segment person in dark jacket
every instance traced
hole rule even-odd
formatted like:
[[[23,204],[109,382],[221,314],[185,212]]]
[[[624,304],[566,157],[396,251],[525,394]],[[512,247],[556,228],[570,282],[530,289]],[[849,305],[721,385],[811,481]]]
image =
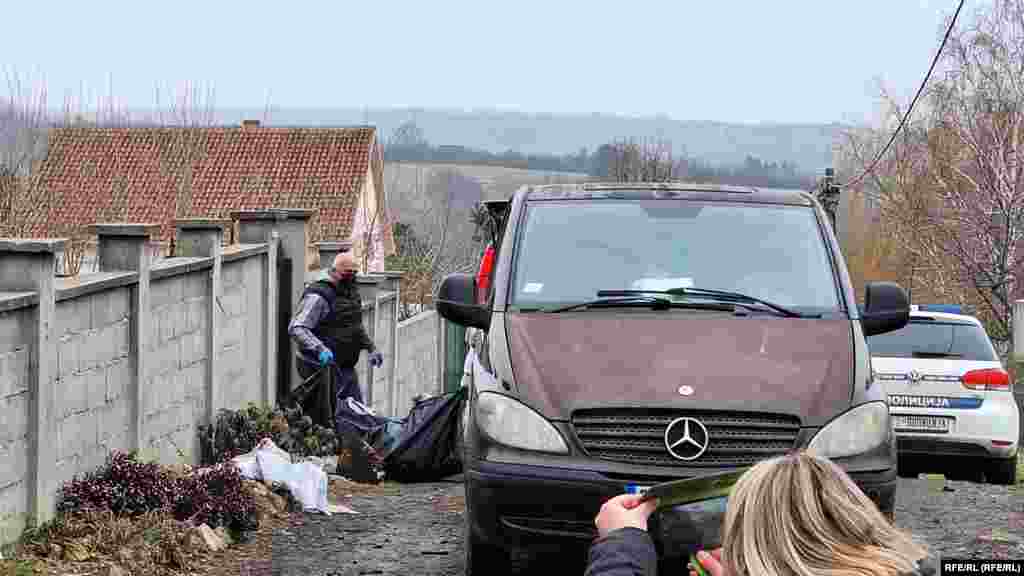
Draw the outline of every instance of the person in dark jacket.
[[[828,460],[805,451],[761,461],[745,473],[731,491],[722,528],[722,547],[712,551],[698,551],[697,560],[709,576],[772,576],[776,575],[815,576],[827,573],[834,576],[861,576],[866,573],[881,576],[931,576],[937,573],[936,566],[927,549],[909,534],[893,525],[840,467]],[[606,501],[595,521],[600,536],[591,549],[587,576],[655,576],[657,569],[657,559],[654,544],[646,530],[648,516],[657,507],[633,495],[622,495]],[[678,574],[698,575],[693,566],[680,566]]]
[[[357,269],[356,262],[350,254],[342,253],[337,256],[322,278],[311,284],[304,290],[296,313],[289,325],[289,333],[297,345],[297,363],[300,376],[306,380],[322,368],[335,370],[336,424],[341,432],[344,424],[359,421],[359,414],[355,414],[346,401],[351,398],[362,405],[363,400],[355,368],[363,350],[368,351],[370,366],[379,367],[383,362],[383,358],[362,324],[362,302],[355,280]]]

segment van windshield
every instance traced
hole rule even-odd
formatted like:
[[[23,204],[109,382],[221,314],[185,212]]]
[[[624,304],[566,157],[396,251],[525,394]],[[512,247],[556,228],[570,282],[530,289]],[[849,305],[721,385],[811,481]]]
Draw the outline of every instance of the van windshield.
[[[817,313],[839,310],[839,298],[833,270],[815,214],[810,207],[713,203],[679,200],[655,200],[635,201],[603,200],[586,202],[538,202],[529,204],[517,254],[510,301],[513,306],[529,307],[576,303],[594,298],[598,290],[661,289],[691,287],[739,292],[804,312]]]

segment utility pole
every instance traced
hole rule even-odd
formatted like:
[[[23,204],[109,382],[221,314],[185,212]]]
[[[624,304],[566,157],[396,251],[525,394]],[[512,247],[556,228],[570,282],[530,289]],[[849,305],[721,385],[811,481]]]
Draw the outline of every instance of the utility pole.
[[[839,206],[840,192],[840,187],[835,183],[834,176],[834,171],[831,167],[825,169],[825,174],[820,183],[817,195],[819,201],[831,220],[833,231],[838,235],[837,222],[837,214]]]

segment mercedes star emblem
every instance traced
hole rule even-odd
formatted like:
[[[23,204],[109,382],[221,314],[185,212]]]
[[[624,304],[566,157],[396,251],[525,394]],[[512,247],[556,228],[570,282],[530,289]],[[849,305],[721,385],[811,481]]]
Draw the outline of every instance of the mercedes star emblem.
[[[914,384],[920,383],[923,379],[923,375],[916,370],[912,370],[906,375],[909,381]]]
[[[685,461],[691,461],[697,459],[707,450],[710,440],[707,428],[698,420],[688,417],[683,417],[673,420],[665,430],[664,440],[667,450],[674,458]]]
[[[678,388],[678,394],[685,396],[689,396],[693,394],[695,390],[691,386],[683,385]]]

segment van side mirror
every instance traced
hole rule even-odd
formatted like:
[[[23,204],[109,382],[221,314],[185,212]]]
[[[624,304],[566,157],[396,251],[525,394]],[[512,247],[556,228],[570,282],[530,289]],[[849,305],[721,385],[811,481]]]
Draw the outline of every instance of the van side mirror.
[[[909,322],[910,308],[909,299],[905,290],[897,284],[889,282],[871,282],[866,285],[864,310],[861,319],[862,326],[866,337],[891,332],[904,327]]]
[[[458,325],[485,330],[489,329],[491,314],[490,307],[481,306],[476,303],[476,279],[474,275],[466,274],[450,274],[442,281],[435,299],[435,305],[438,313],[445,319]]]

